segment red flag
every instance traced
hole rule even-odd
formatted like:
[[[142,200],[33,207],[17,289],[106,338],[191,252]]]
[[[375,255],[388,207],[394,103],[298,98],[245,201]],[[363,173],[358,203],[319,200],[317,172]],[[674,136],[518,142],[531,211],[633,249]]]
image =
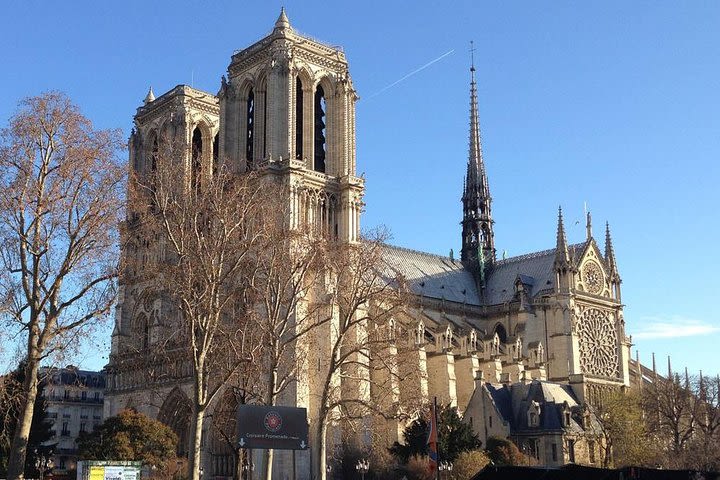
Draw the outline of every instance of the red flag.
[[[436,404],[433,403],[430,414],[428,438],[427,443],[427,448],[429,459],[429,467],[431,472],[436,472],[438,465],[438,440],[437,419]]]

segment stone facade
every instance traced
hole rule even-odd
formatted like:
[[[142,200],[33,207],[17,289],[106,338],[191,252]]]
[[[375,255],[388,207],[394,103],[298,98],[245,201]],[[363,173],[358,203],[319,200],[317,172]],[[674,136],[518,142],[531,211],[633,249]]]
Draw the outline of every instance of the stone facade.
[[[603,252],[595,241],[589,214],[585,241],[571,245],[567,242],[561,211],[556,225],[549,226],[548,241],[555,235],[555,248],[506,259],[496,259],[490,190],[483,160],[475,80],[471,69],[470,151],[462,197],[462,248],[460,260],[391,246],[385,248],[385,264],[406,279],[416,301],[397,318],[397,344],[407,348],[391,398],[398,404],[431,402],[434,397],[465,412],[478,392],[477,378],[494,385],[540,380],[572,385],[577,403],[592,399],[605,389],[628,387],[630,340],[625,334],[619,275],[608,227]],[[210,172],[222,163],[239,175],[251,169],[279,178],[288,186],[289,226],[308,225],[341,241],[358,242],[364,180],[356,175],[355,142],[355,93],[344,52],[295,32],[283,10],[269,36],[234,54],[217,96],[181,85],[156,98],[151,91],[137,112],[130,142],[130,168],[137,174],[150,172],[161,138],[188,145],[187,172],[191,178],[200,171]],[[180,355],[159,365],[148,365],[146,351],[161,336],[160,321],[168,307],[161,299],[143,298],[133,284],[124,283],[121,292],[112,339],[105,410],[106,417],[130,406],[170,424],[186,443],[185,424],[189,416],[190,366]],[[232,469],[228,449],[211,440],[205,446],[205,471],[217,476],[229,475]],[[297,387],[283,397],[284,404],[308,407],[312,424],[315,377],[307,368]],[[375,422],[370,425],[387,443],[401,439],[403,424],[395,421]],[[276,455],[275,478],[290,478],[289,455]],[[322,339],[328,332],[319,332],[313,351],[319,366],[326,353]],[[304,453],[298,454],[298,472],[307,472],[309,458]],[[379,395],[377,391],[347,388],[345,395]],[[552,440],[543,440],[542,458],[552,458]],[[488,432],[510,436],[499,419]],[[330,432],[333,443],[341,440],[336,432]]]

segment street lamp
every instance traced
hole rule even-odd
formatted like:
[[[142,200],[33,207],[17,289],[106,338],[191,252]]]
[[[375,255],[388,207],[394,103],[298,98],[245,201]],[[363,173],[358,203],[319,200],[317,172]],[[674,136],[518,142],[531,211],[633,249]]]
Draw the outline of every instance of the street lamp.
[[[36,448],[34,451],[36,458],[35,465],[38,470],[40,474],[40,480],[44,480],[44,475],[47,470],[51,470],[53,466],[52,451],[44,452],[38,454],[38,450]]]
[[[365,479],[365,475],[369,470],[370,464],[368,459],[362,459],[357,462],[356,466],[356,470],[361,474],[361,479],[363,480]]]
[[[453,469],[453,463],[451,462],[442,461],[439,465],[438,468],[442,476],[444,473],[442,472],[451,472]]]

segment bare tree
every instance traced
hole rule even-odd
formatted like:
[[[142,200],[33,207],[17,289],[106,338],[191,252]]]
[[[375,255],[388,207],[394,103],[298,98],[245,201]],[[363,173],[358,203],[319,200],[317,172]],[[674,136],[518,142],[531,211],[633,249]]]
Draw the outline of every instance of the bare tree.
[[[676,373],[669,373],[668,378],[657,376],[654,381],[643,387],[642,397],[643,407],[646,415],[648,431],[665,451],[664,461],[665,467],[676,468],[681,468],[687,465],[686,453],[698,430],[698,416],[701,405],[687,375],[684,380]]]
[[[400,360],[395,338],[396,318],[407,304],[404,281],[384,263],[383,256],[385,234],[378,233],[358,243],[338,243],[328,252],[330,276],[329,284],[330,302],[337,311],[330,322],[330,336],[323,341],[329,342],[330,352],[320,378],[318,396],[319,412],[311,433],[313,441],[319,445],[317,456],[314,460],[314,469],[322,479],[326,479],[327,439],[328,427],[331,422],[342,419],[346,427],[352,428],[353,422],[374,415],[392,419],[402,414],[397,402],[399,377],[397,365]]]
[[[133,269],[135,281],[144,286],[151,296],[168,298],[171,308],[164,320],[166,335],[155,347],[156,351],[172,351],[190,361],[192,374],[192,416],[190,420],[190,470],[194,480],[199,479],[203,424],[209,407],[219,398],[230,379],[239,373],[242,363],[252,362],[255,340],[249,337],[248,316],[242,301],[252,276],[252,261],[257,247],[267,239],[263,226],[273,215],[264,208],[264,199],[272,198],[271,187],[262,183],[253,175],[238,176],[229,173],[223,168],[195,179],[189,167],[185,147],[167,144],[154,159],[154,172],[133,181],[131,193],[132,203],[129,236],[137,240],[137,246],[129,253],[139,265]]]
[[[708,471],[718,471],[720,467],[720,376],[710,377],[705,377],[701,374],[691,380],[691,387],[698,406],[695,408],[696,429],[685,456],[685,467]]]
[[[297,344],[310,332],[329,321],[332,316],[332,310],[328,305],[324,282],[326,270],[324,261],[328,242],[324,236],[305,229],[289,229],[282,219],[288,216],[280,214],[276,222],[267,225],[267,240],[256,253],[252,279],[252,288],[248,289],[245,300],[252,324],[262,333],[260,357],[262,382],[254,385],[255,391],[249,393],[264,405],[276,405],[284,392],[297,381],[298,367],[303,364],[303,355]],[[264,478],[272,479],[273,450],[265,450],[263,462]],[[284,213],[288,207],[275,202],[271,210]]]
[[[27,362],[20,415],[13,438],[8,471],[9,478],[21,478],[37,390],[39,364],[47,357],[62,350],[78,336],[78,330],[106,317],[114,300],[118,253],[117,227],[122,215],[124,171],[116,154],[122,148],[118,130],[95,130],[93,125],[65,95],[54,91],[25,99],[0,136],[0,259],[3,271],[0,277],[0,299],[2,320],[6,327],[24,337]]]

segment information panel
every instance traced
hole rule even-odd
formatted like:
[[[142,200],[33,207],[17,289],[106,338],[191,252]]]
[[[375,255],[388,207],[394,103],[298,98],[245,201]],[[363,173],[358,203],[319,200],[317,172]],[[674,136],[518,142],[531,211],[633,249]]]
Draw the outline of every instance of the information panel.
[[[239,448],[256,449],[303,450],[308,449],[308,433],[307,414],[304,408],[253,405],[240,405],[238,409],[238,427],[239,431],[238,444]]]

